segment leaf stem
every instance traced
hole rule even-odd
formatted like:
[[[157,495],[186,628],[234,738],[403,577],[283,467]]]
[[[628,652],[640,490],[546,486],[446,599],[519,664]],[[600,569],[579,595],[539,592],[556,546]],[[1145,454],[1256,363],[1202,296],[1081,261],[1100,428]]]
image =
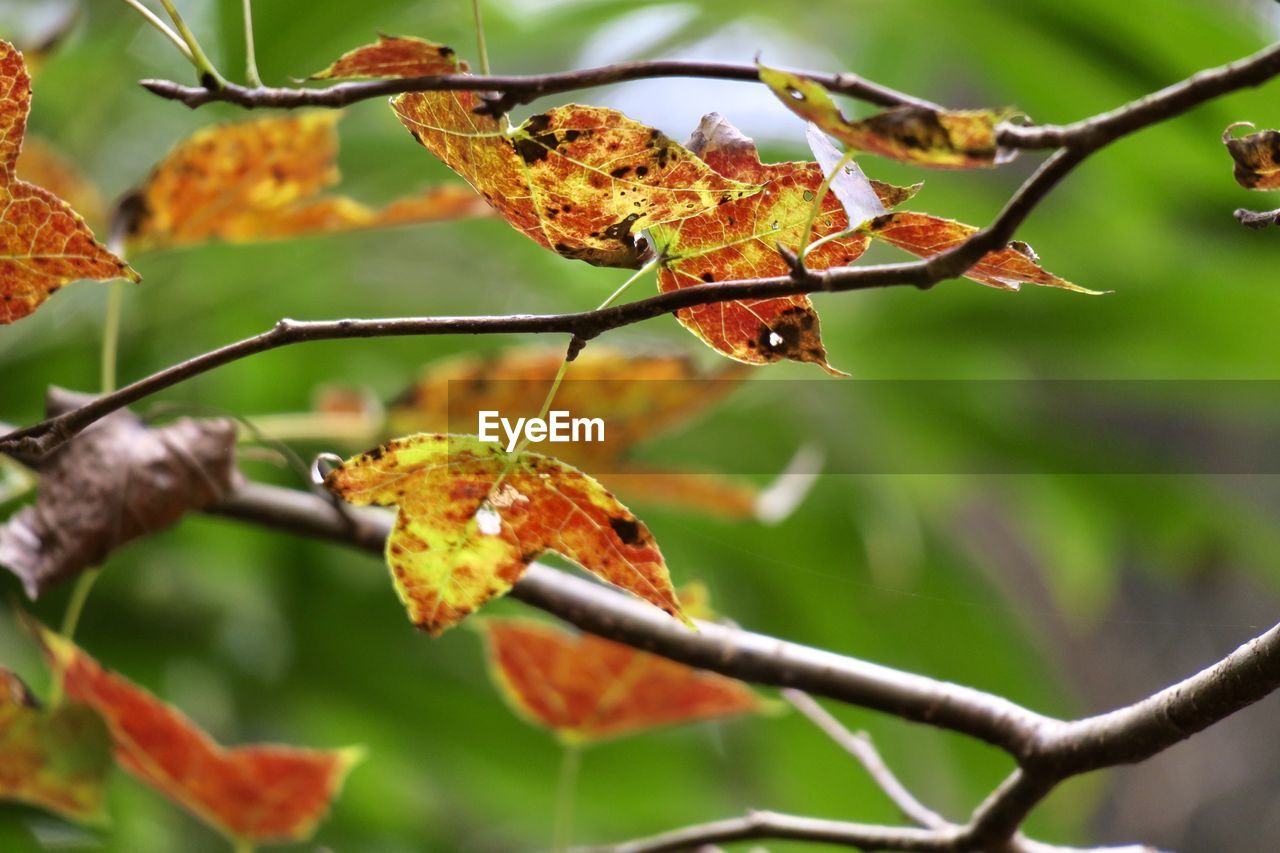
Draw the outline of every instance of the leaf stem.
[[[369,443],[376,439],[379,427],[376,419],[363,414],[319,412],[299,412],[246,417],[246,427],[241,430],[240,440],[303,441],[339,441],[355,445]]]
[[[815,198],[811,206],[801,241],[797,248],[798,252],[797,256],[802,264],[812,237],[814,226],[831,185],[837,174],[841,172],[847,163],[851,160],[854,153],[853,149],[848,149],[830,172],[824,178],[816,193]]]
[[[123,0],[124,3],[136,11],[152,26],[168,38],[187,60],[194,63],[194,59],[191,50],[181,37],[151,10],[145,6],[138,0]]]
[[[100,573],[100,568],[88,569],[80,575],[72,591],[60,630],[61,635],[68,640],[72,640],[89,594],[93,587]]]
[[[73,640],[86,601],[100,573],[99,568],[85,570],[78,578],[73,589],[65,612],[59,634],[68,641]],[[59,660],[52,666],[52,684],[50,692],[50,705],[55,708],[60,706],[64,698],[64,680],[65,664]]]
[[[124,280],[116,279],[109,288],[101,349],[100,366],[100,375],[101,393],[108,394],[116,390],[119,339],[122,316],[124,291]]]
[[[256,845],[252,839],[240,837],[230,839],[233,846],[233,853],[255,853]]]
[[[483,76],[490,76],[490,66],[484,29],[481,6],[481,0],[471,0],[479,57],[480,71]]]
[[[552,849],[556,853],[564,853],[570,846],[572,834],[573,812],[576,795],[577,781],[581,764],[581,745],[576,743],[563,745],[562,758],[556,793]]]
[[[174,26],[189,50],[189,58],[196,70],[201,84],[207,89],[221,89],[226,87],[227,81],[216,69],[203,50],[196,37],[174,5],[173,0],[159,0],[173,22]]]
[[[243,10],[246,59],[246,77],[249,85],[261,88],[263,84],[257,67],[252,6],[252,0],[243,0]]]
[[[536,418],[545,419],[566,374],[570,363],[569,353],[574,350],[576,338],[570,341],[569,349],[556,374]],[[637,270],[600,304],[596,310],[601,310],[607,308],[623,295],[632,285],[648,272],[655,268],[660,260],[660,256],[656,256]],[[527,436],[522,436],[499,476],[489,491],[490,497],[498,490],[529,443]]]

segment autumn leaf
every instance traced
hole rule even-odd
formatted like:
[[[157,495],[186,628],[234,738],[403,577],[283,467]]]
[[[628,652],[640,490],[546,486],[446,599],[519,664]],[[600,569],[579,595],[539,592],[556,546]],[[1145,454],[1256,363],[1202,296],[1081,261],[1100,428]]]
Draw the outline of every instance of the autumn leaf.
[[[975,227],[925,214],[910,212],[898,212],[879,217],[863,226],[867,233],[920,257],[928,258],[959,245],[980,230]],[[1059,288],[1092,295],[1103,293],[1079,286],[1043,269],[1035,252],[1024,242],[1012,241],[1003,249],[989,252],[963,275],[968,278],[994,288],[1017,291],[1023,283]]]
[[[66,202],[88,222],[96,225],[104,222],[104,209],[102,199],[97,189],[76,167],[67,157],[43,140],[29,136],[24,140],[17,164],[17,175],[24,180],[44,188]]]
[[[662,257],[658,283],[662,293],[704,283],[789,274],[790,267],[777,248],[780,244],[798,252],[824,175],[817,163],[795,162],[762,164],[754,143],[716,113],[704,117],[688,146],[719,173],[735,180],[765,185],[761,194],[720,205],[702,214],[652,231]],[[735,300],[678,310],[678,321],[719,353],[748,364],[766,364],[786,359],[815,363],[831,374],[844,375],[830,365],[821,339],[819,318],[807,295]],[[854,233],[825,243],[807,255],[806,265],[813,269],[850,265],[864,252],[870,240],[864,234]],[[812,234],[814,240],[847,231],[850,224],[839,199],[832,193],[825,196]],[[915,191],[873,182],[872,187],[886,207],[894,207]]]
[[[534,115],[517,127],[505,129],[498,119],[476,111],[485,105],[477,92],[407,92],[391,100],[396,115],[420,143],[471,184],[512,226],[543,246],[565,256],[601,266],[638,267],[645,249],[637,237],[646,228],[683,219],[758,192],[759,188],[720,176],[690,152],[658,131],[608,109],[570,104]]]
[[[15,514],[0,529],[0,562],[22,580],[27,593],[33,599],[57,583],[100,564],[109,553],[129,542],[171,525],[185,513],[211,505],[227,496],[241,482],[234,459],[236,429],[233,421],[182,419],[161,427],[149,428],[125,409],[105,417],[70,440],[41,465],[38,501]],[[64,409],[80,397],[55,390],[50,394],[50,410]]]
[[[30,314],[63,285],[79,279],[106,280],[125,278],[138,282],[139,276],[127,264],[98,243],[80,215],[54,193],[20,179],[17,173],[31,99],[30,79],[20,52],[7,42],[0,40],[0,324],[9,324]]]
[[[338,183],[336,122],[341,118],[338,112],[319,112],[290,116],[277,116],[202,129],[176,146],[140,186],[121,204],[121,215],[131,248],[138,251],[194,245],[213,240],[237,243],[283,239],[397,225],[458,219],[487,213],[486,205],[468,189],[459,185],[438,186],[394,201],[380,211],[344,195],[321,195],[322,191]]]
[[[556,450],[559,457],[573,464],[605,471],[617,465],[637,444],[683,425],[737,389],[746,369],[733,364],[714,370],[702,370],[686,356],[643,351],[633,352],[596,344],[583,350],[569,366],[555,398],[555,408],[567,410],[577,417],[604,418],[608,426],[604,442],[569,442]],[[388,406],[388,428],[393,432],[475,432],[479,411],[494,410],[515,416],[536,416],[564,359],[563,347],[519,347],[492,355],[469,355],[433,363]]]
[[[452,48],[412,37],[394,37],[380,34],[377,43],[360,47],[346,53],[325,69],[310,76],[311,80],[394,77],[399,78],[451,74],[467,70],[464,62],[460,64]]]
[[[66,696],[95,710],[105,721],[119,766],[231,839],[252,843],[302,841],[310,836],[339,793],[347,773],[361,759],[361,749],[317,750],[270,744],[223,748],[179,711],[122,676],[107,671],[72,642],[36,624],[32,627]]]
[[[683,616],[663,558],[648,528],[595,480],[561,461],[534,453],[508,454],[496,444],[483,443],[473,436],[420,434],[394,440],[349,460],[326,476],[325,485],[335,494],[354,504],[400,507],[387,544],[387,559],[396,589],[415,624],[437,636],[494,597],[507,593],[530,562],[549,550],[676,616]]]
[[[1224,130],[1222,139],[1235,163],[1234,174],[1236,180],[1244,189],[1269,190],[1280,189],[1280,130],[1264,130],[1234,138],[1230,135],[1236,127],[1255,127],[1251,122],[1235,122]]]
[[[758,76],[790,110],[840,140],[854,150],[874,154],[907,163],[934,168],[962,169],[1000,165],[1013,159],[1017,151],[998,148],[995,127],[1013,114],[1014,110],[942,111],[916,106],[904,106],[889,109],[859,121],[847,120],[827,91],[818,83],[795,74],[761,65]]]
[[[0,799],[22,802],[51,811],[71,820],[84,823],[102,823],[106,817],[103,810],[104,784],[112,763],[110,738],[98,714],[82,704],[64,703],[55,708],[42,708],[23,682],[11,671],[0,667]]]
[[[769,705],[742,682],[701,670],[587,634],[580,634],[532,620],[487,618],[482,621],[491,673],[511,707],[532,723],[552,730],[565,742],[580,743],[633,734],[660,727],[757,713],[767,709]]]

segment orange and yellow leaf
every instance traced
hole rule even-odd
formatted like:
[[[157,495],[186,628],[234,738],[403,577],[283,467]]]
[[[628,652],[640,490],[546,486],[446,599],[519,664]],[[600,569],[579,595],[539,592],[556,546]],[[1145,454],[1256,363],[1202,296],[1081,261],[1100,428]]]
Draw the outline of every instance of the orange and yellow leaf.
[[[489,618],[482,620],[491,672],[513,710],[535,724],[550,729],[567,742],[597,741],[672,725],[758,713],[768,708],[768,704],[742,682],[694,668],[611,641],[529,620]]]
[[[413,37],[398,37],[379,34],[378,42],[351,50],[325,69],[310,76],[312,80],[327,79],[381,78],[392,77],[399,78],[451,74],[466,70],[465,64],[460,65],[452,48]]]
[[[690,217],[757,192],[759,188],[721,176],[683,147],[659,132],[610,109],[577,105],[561,106],[533,116],[517,127],[505,129],[497,119],[479,111],[485,103],[475,92],[409,92],[392,99],[393,110],[415,139],[466,180],[517,230],[560,255],[603,266],[638,267],[646,250],[638,237],[645,228]]]
[[[980,229],[954,221],[915,212],[899,212],[884,215],[867,223],[863,228],[867,233],[922,258],[928,258],[960,245]],[[1002,249],[990,252],[964,274],[968,278],[994,288],[1017,291],[1023,283],[1064,289],[1092,295],[1102,293],[1079,286],[1045,270],[1040,264],[1038,257],[1026,243],[1015,240]]]
[[[9,670],[0,668],[0,799],[22,802],[45,809],[77,822],[100,823],[106,819],[103,809],[105,779],[112,765],[110,737],[98,714],[83,705],[68,702],[51,709],[41,708],[24,683]]]
[[[339,793],[348,772],[361,757],[358,749],[316,750],[269,744],[222,748],[181,712],[119,675],[107,671],[73,643],[43,627],[36,631],[54,672],[60,674],[65,695],[92,708],[102,716],[114,744],[116,760],[121,767],[230,838],[253,843],[299,841],[309,838]]]
[[[337,111],[272,117],[202,129],[181,143],[155,167],[144,183],[130,195],[124,206],[130,246],[140,251],[193,245],[215,240],[235,243],[283,239],[405,224],[450,220],[488,213],[486,205],[471,191],[460,185],[438,186],[395,201],[379,210],[342,195],[322,195],[322,191],[338,183],[336,122],[341,118]]]
[[[138,281],[140,277],[125,262],[98,243],[80,215],[54,193],[19,178],[17,172],[31,99],[30,78],[20,52],[7,42],[0,40],[0,324],[11,323],[30,314],[63,285],[82,278],[103,281],[122,278]]]
[[[761,193],[718,206],[696,216],[652,230],[662,256],[658,287],[665,292],[700,284],[789,274],[790,267],[778,250],[779,244],[797,253],[825,174],[816,163],[796,162],[762,164],[754,143],[716,113],[706,116],[690,142],[691,149],[717,172],[735,180],[764,185]],[[740,299],[678,310],[677,320],[719,353],[747,364],[763,364],[784,360],[815,363],[831,374],[843,375],[829,364],[821,337],[819,317],[807,295],[756,299]],[[813,269],[850,265],[861,256],[870,241],[866,235],[855,232],[823,244],[806,257],[806,265]],[[851,223],[835,193],[826,194],[811,234],[814,240],[847,231]],[[905,200],[913,191],[875,182],[871,185],[887,207]]]
[[[528,564],[546,551],[554,551],[603,579],[675,615],[682,615],[664,560],[648,528],[597,481],[559,460],[533,453],[509,454],[496,444],[480,442],[475,436],[420,434],[397,439],[351,459],[328,474],[325,484],[333,493],[356,505],[398,506],[399,510],[387,545],[387,558],[396,590],[415,624],[436,636],[493,598],[505,594],[524,572]]]

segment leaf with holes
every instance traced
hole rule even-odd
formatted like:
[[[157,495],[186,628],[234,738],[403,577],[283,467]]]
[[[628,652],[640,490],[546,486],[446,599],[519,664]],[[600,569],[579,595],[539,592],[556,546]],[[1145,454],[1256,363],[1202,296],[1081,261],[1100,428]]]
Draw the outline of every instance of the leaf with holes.
[[[1224,130],[1222,139],[1235,163],[1234,177],[1243,188],[1258,190],[1269,190],[1280,189],[1280,130],[1264,130],[1233,138],[1230,134],[1238,127],[1255,127],[1251,122],[1235,122]]]
[[[453,48],[413,37],[399,37],[380,34],[377,42],[351,50],[325,69],[312,75],[309,79],[398,78],[451,74],[467,70],[465,63],[459,64]]]
[[[604,639],[529,620],[487,618],[482,621],[491,673],[511,707],[530,722],[553,731],[568,743],[592,742],[678,724],[740,716],[768,710],[770,705],[742,682],[687,666]]]
[[[30,79],[20,52],[7,42],[0,40],[0,324],[9,324],[30,314],[63,285],[81,279],[105,281],[120,278],[139,281],[138,273],[96,241],[81,216],[53,192],[20,179],[17,173],[31,99]]]
[[[652,230],[662,257],[658,287],[664,293],[697,284],[789,274],[791,268],[778,249],[779,244],[797,253],[825,176],[816,162],[761,163],[754,143],[714,112],[704,118],[688,146],[714,170],[732,179],[765,185],[760,194],[719,206],[698,216]],[[677,317],[682,324],[719,353],[748,364],[765,364],[786,359],[814,363],[833,374],[844,375],[828,363],[817,314],[807,295],[727,301],[678,310]],[[814,222],[812,239],[832,238],[808,254],[805,263],[811,270],[851,264],[863,254],[870,240],[861,232],[835,237],[850,228],[848,218],[836,193],[828,193]],[[872,181],[871,187],[886,207],[892,207],[910,197],[916,188],[904,189]]]
[[[843,142],[853,150],[870,153],[907,163],[933,168],[962,169],[997,166],[1010,161],[1017,154],[1016,150],[1000,149],[996,141],[996,126],[1013,114],[1014,110],[941,111],[919,106],[903,106],[889,109],[859,121],[847,120],[827,91],[818,83],[795,74],[762,66],[758,67],[760,78],[790,110]]]
[[[960,245],[980,229],[962,223],[915,212],[898,212],[884,215],[867,223],[863,229],[866,233],[922,258],[928,258]],[[1023,283],[1069,290],[1097,296],[1104,292],[1084,288],[1047,271],[1040,265],[1038,257],[1028,244],[1014,240],[1002,249],[990,252],[964,274],[967,278],[995,288],[1016,291]]]
[[[461,185],[435,186],[376,209],[343,195],[322,195],[323,190],[338,183],[336,122],[341,118],[337,111],[265,118],[202,129],[176,146],[121,206],[122,225],[134,250],[141,251],[194,245],[214,240],[236,243],[285,239],[414,223],[444,221],[486,214],[489,210],[475,194]]]
[[[39,625],[33,627],[53,671],[60,676],[66,696],[93,708],[106,721],[118,765],[229,838],[248,844],[299,841],[309,838],[338,795],[347,774],[362,755],[359,749],[317,750],[262,743],[225,749],[215,742],[182,713],[120,675],[107,671],[75,644]]]
[[[354,504],[400,507],[386,549],[395,587],[414,624],[437,636],[491,599],[507,592],[524,572],[528,564],[546,551],[554,551],[603,579],[679,617],[683,615],[661,554],[648,528],[594,479],[561,461],[534,453],[509,454],[495,444],[482,443],[475,436],[420,434],[397,439],[345,462],[326,477],[325,484],[333,493]]]
[[[496,119],[481,112],[485,104],[477,92],[408,92],[391,100],[396,114],[415,139],[466,180],[517,230],[560,255],[602,266],[637,267],[646,251],[639,234],[646,228],[691,217],[758,192],[759,187],[723,177],[666,135],[610,109],[577,105],[558,107],[531,117],[518,127],[507,129]]]
[[[23,682],[9,670],[0,668],[0,799],[25,803],[45,809],[77,822],[102,823],[105,819],[103,808],[105,780],[112,766],[111,741],[99,715],[88,707],[75,703],[64,703],[55,708],[42,708]]]

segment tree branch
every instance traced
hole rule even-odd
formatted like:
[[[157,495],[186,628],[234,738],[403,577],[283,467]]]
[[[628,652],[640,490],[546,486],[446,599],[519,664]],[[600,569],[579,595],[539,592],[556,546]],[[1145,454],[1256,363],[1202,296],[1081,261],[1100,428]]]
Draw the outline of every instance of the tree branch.
[[[578,853],[664,853],[695,850],[704,845],[755,839],[781,839],[840,845],[866,851],[955,851],[958,836],[955,830],[934,830],[911,827],[887,827],[796,816],[766,811],[755,811],[744,816],[684,828],[629,842],[584,849]]]
[[[913,818],[936,825],[907,830],[763,814],[710,824],[710,836],[666,835],[637,844],[672,844],[671,838],[702,838],[703,843],[763,837],[778,830],[776,837],[825,841],[890,850],[943,850],[1008,849],[1025,853],[1041,853],[1061,849],[1022,838],[1016,831],[1029,813],[1060,781],[1088,771],[1146,759],[1280,688],[1280,626],[1275,627],[1199,673],[1152,696],[1112,712],[1069,722],[1042,715],[992,694],[723,625],[701,622],[696,633],[637,599],[555,569],[533,564],[509,594],[585,631],[693,666],[749,682],[800,690],[970,736],[1005,750],[1020,766],[961,826],[947,822],[920,805]],[[386,511],[336,507],[317,495],[253,483],[211,512],[297,534],[342,543],[381,555],[391,518]],[[664,850],[676,847],[617,847],[621,850]],[[1145,847],[1107,848],[1137,851]],[[881,774],[876,780],[889,791]],[[902,808],[901,795],[891,795]]]
[[[602,67],[541,75],[481,76],[458,74],[341,83],[321,88],[292,88],[246,87],[230,83],[219,89],[185,86],[172,81],[151,79],[141,81],[142,86],[160,97],[181,102],[193,109],[218,100],[247,108],[283,108],[315,107],[340,108],[360,101],[406,92],[463,90],[499,93],[491,108],[500,113],[542,97],[594,87],[644,79],[677,77],[760,82],[756,65],[674,60],[656,60],[614,64]],[[847,73],[836,74],[800,72],[801,76],[816,82],[830,91],[884,107],[907,106],[941,109],[937,105]]]
[[[783,698],[805,716],[861,764],[868,774],[900,811],[905,818],[922,827],[936,829],[951,825],[946,819],[919,801],[901,782],[885,763],[866,733],[850,731],[805,692],[790,687],[781,691]]]
[[[280,320],[271,330],[233,343],[172,366],[104,395],[85,405],[0,437],[0,452],[32,458],[49,453],[90,424],[108,414],[193,377],[236,360],[287,345],[317,340],[455,334],[538,333],[567,333],[584,342],[604,332],[694,306],[744,299],[755,299],[819,292],[853,291],[909,284],[926,290],[939,281],[961,275],[988,252],[1006,244],[1020,223],[1063,177],[1083,159],[1084,155],[1066,148],[1049,158],[1018,190],[992,224],[954,248],[928,259],[914,262],[800,271],[794,275],[694,285],[625,304],[582,312],[545,315],[512,315],[313,321]]]

